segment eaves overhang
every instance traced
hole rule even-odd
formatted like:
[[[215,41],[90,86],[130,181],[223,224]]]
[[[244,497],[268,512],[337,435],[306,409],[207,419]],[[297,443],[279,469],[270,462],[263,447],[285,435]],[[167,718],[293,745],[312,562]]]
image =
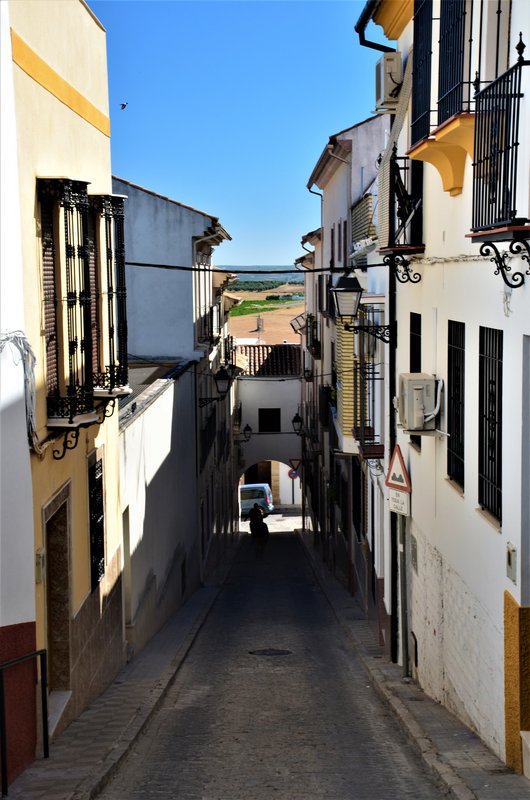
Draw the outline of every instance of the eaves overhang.
[[[311,174],[306,187],[310,189],[313,185],[317,185],[320,189],[324,189],[326,184],[330,179],[344,163],[347,159],[351,152],[352,144],[350,139],[343,139],[339,141],[336,134],[330,138]]]
[[[301,242],[302,245],[307,244],[314,246],[321,241],[322,237],[322,228],[317,229],[309,232],[302,237]]]

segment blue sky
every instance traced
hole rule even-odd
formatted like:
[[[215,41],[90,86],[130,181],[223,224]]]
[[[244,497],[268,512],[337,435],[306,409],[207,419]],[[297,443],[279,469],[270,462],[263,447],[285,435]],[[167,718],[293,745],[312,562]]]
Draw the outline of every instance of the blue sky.
[[[290,265],[301,253],[300,236],[319,226],[319,200],[305,189],[307,180],[330,135],[370,116],[374,105],[375,64],[381,53],[361,47],[353,28],[365,4],[359,0],[173,0],[87,0],[107,31],[113,173],[119,176],[219,217],[234,240],[217,248],[216,263],[235,265]],[[377,28],[370,33],[382,41]],[[123,112],[119,107],[122,101],[129,104]]]

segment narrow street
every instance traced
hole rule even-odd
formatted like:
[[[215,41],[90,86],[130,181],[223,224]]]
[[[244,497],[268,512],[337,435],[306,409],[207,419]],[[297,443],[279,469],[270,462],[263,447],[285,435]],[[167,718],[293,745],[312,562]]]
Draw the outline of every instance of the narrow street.
[[[274,797],[284,800],[382,800],[420,797],[425,800],[444,796],[372,688],[363,669],[316,582],[298,537],[285,529],[296,520],[268,518],[271,535],[264,557],[257,557],[250,536],[243,541],[223,589],[160,708],[101,797],[107,800],[146,800],[157,798],[184,798],[188,800],[269,800]]]

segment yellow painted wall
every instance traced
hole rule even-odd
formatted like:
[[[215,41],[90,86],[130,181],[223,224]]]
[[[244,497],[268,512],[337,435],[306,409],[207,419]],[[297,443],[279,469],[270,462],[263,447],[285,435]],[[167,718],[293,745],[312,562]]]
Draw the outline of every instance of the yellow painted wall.
[[[45,344],[43,335],[43,300],[40,273],[41,251],[36,194],[36,177],[65,177],[89,182],[88,194],[106,194],[112,191],[108,110],[106,43],[105,31],[82,0],[10,0],[10,7],[19,166],[26,332],[36,356],[37,422],[39,440],[43,443],[49,432],[46,426]],[[106,563],[111,561],[121,542],[121,518],[119,502],[119,456],[118,421],[116,413],[102,425],[82,430],[78,446],[59,461],[53,459],[52,450],[60,441],[47,445],[43,457],[32,456],[32,464],[36,549],[44,546],[42,509],[67,482],[71,488],[71,526],[72,616],[77,611],[90,589],[88,519],[87,455],[95,449],[104,446]],[[37,585],[37,623],[39,646],[45,645],[43,584]]]

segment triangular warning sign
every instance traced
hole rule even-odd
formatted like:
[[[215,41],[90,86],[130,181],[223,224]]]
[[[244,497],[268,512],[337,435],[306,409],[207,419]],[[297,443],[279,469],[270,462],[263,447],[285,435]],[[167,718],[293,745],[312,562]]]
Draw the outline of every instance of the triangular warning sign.
[[[289,463],[294,470],[298,471],[301,464],[302,463],[300,459],[289,459]]]
[[[391,488],[403,491],[409,493],[411,492],[411,484],[410,480],[399,445],[396,445],[390,462],[389,467],[385,481],[385,485]]]

